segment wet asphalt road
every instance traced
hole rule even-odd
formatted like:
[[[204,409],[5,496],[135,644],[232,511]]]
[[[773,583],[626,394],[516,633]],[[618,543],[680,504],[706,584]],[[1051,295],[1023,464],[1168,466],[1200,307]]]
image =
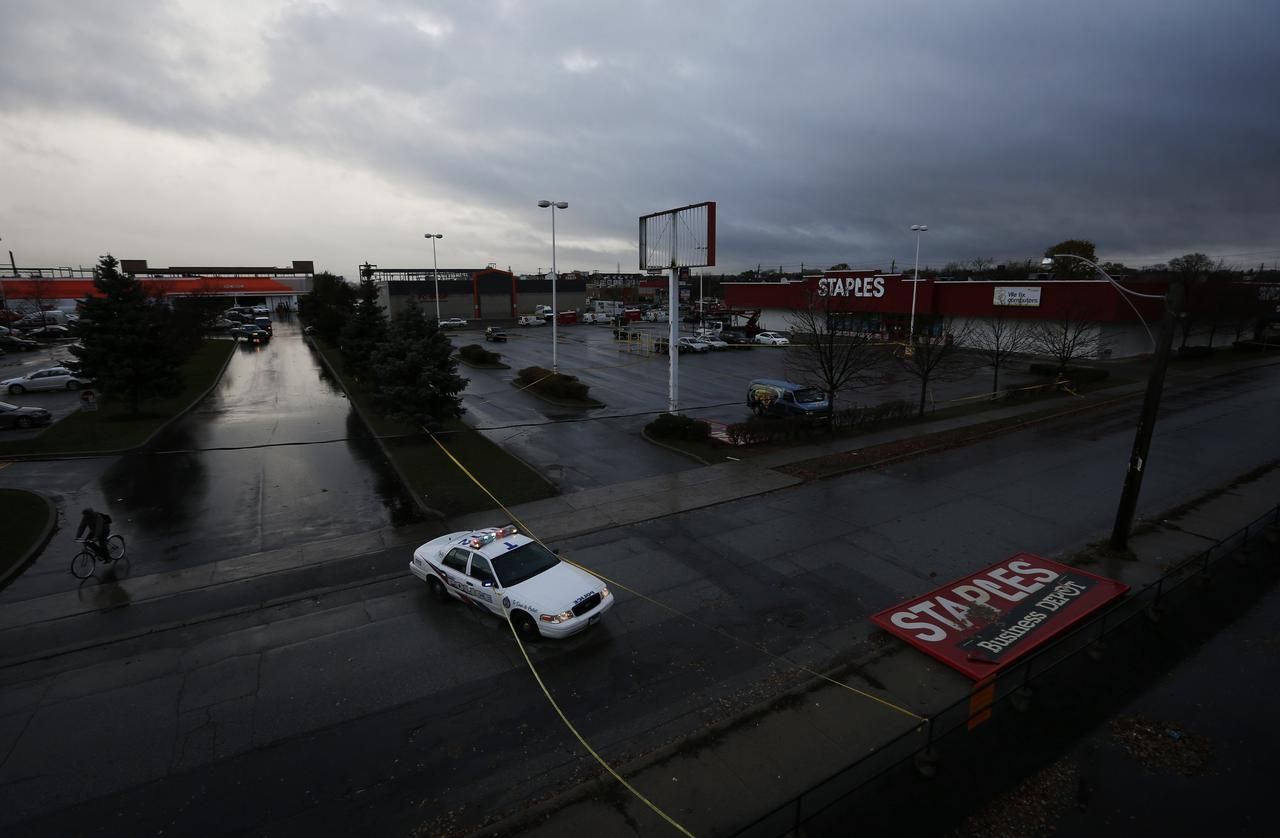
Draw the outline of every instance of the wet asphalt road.
[[[14,834],[62,834],[109,822],[108,813],[129,811],[135,832],[198,833],[218,829],[255,834],[311,834],[324,829],[400,835],[414,824],[465,806],[464,818],[512,805],[584,769],[585,758],[545,704],[502,623],[456,605],[435,607],[405,571],[403,550],[370,557],[370,562],[395,575],[122,643],[5,669],[0,737],[10,748],[0,776],[0,812],[20,820],[102,793],[108,796],[14,830]],[[1137,409],[1132,402],[891,466],[580,538],[561,544],[572,558],[733,636],[816,666],[855,655],[866,638],[868,614],[970,568],[1023,549],[1054,558],[1108,532]],[[537,644],[533,653],[552,692],[590,741],[612,760],[698,729],[717,715],[764,697],[785,680],[772,661],[621,589],[618,602],[598,628],[562,644]],[[1168,394],[1139,511],[1147,515],[1195,496],[1277,456],[1280,374],[1273,368],[1233,375]],[[110,780],[90,783],[102,759],[114,759]],[[102,725],[101,704],[117,708]],[[61,773],[73,782],[42,782]],[[851,708],[865,722],[870,709]]]
[[[1,602],[65,590],[79,510],[88,505],[112,514],[115,530],[126,536],[134,574],[171,570],[280,547],[412,522],[421,516],[343,394],[302,339],[296,322],[276,322],[274,339],[266,346],[240,345],[212,395],[155,441],[148,452],[78,461],[19,462],[0,470],[0,485],[36,489],[55,497],[62,526],[43,555],[0,595]],[[528,365],[550,365],[551,329],[512,329],[509,343],[484,345],[502,354],[511,370],[460,369],[470,382],[464,396],[467,421],[569,492],[698,467],[692,460],[643,441],[639,430],[667,407],[667,358],[621,349],[609,328],[583,325],[559,329],[560,368],[587,383],[604,408],[583,410],[556,407],[510,385],[516,371]],[[681,356],[681,404],[692,415],[728,422],[745,420],[745,383],[756,377],[786,377],[786,349],[760,348]],[[850,395],[848,404],[916,397],[916,384],[903,381]],[[989,382],[984,372],[971,381],[938,383],[935,398],[947,400],[984,391]],[[56,362],[67,354],[62,346],[7,360],[19,371]],[[42,401],[72,409],[76,400],[72,393],[39,394]],[[450,333],[456,347],[483,340],[482,331],[466,330]],[[1023,372],[1004,376],[1006,387],[1031,379]]]
[[[134,573],[154,573],[295,544],[407,523],[420,516],[338,386],[330,380],[293,321],[276,322],[274,339],[266,346],[239,345],[215,390],[198,407],[158,438],[147,452],[84,460],[13,463],[0,471],[0,485],[38,489],[57,498],[61,528],[40,557],[0,595],[0,602],[68,589],[71,580],[67,570],[76,546],[72,540],[82,507],[89,506],[111,513],[114,530],[126,537]]]

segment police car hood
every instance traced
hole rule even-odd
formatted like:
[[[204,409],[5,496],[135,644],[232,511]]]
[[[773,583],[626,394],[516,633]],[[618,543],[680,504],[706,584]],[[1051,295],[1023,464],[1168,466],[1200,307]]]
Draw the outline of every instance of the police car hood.
[[[576,602],[601,589],[603,583],[592,575],[561,560],[553,567],[529,579],[508,588],[505,593],[513,599],[513,604],[524,604],[545,613],[557,613],[570,609]]]

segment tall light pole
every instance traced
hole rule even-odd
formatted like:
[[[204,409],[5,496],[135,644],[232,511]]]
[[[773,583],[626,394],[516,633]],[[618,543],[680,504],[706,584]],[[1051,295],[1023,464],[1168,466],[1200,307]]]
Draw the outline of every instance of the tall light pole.
[[[443,238],[442,234],[434,233],[428,233],[423,236],[431,240],[433,251],[433,266],[434,288],[437,328],[441,320],[440,299],[438,283],[438,267],[436,253],[436,239]]]
[[[552,332],[553,344],[553,373],[558,373],[557,352],[558,345],[557,340],[557,328],[559,315],[556,294],[556,283],[557,279],[555,233],[555,210],[560,209],[567,209],[568,203],[563,201],[557,202],[545,200],[540,200],[537,205],[542,208],[550,208],[552,219],[552,309],[553,318],[552,322],[553,328]]]
[[[1055,258],[1070,257],[1085,263],[1107,279],[1126,300],[1146,329],[1145,322],[1128,296],[1165,300],[1165,307],[1158,341],[1153,337],[1155,353],[1132,450],[1110,540],[1111,548],[1118,551],[1125,549],[1140,492],[1160,402],[1177,320],[1181,317],[1187,291],[1181,281],[1171,284],[1166,295],[1143,294],[1123,287],[1091,260],[1072,254],[1055,254],[1044,259],[1041,266],[1050,267]]]
[[[915,265],[912,289],[912,304],[908,340],[909,344],[914,344],[914,326],[916,307],[916,300],[918,280],[918,267],[919,259],[920,241],[922,234],[928,230],[927,225],[912,225],[911,230],[917,233],[917,242],[915,258]]]

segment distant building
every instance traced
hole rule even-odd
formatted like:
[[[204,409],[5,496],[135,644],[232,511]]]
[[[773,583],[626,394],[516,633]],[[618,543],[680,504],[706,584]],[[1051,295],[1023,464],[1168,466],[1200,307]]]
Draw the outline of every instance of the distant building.
[[[134,275],[151,292],[162,298],[185,297],[225,297],[229,304],[262,303],[272,307],[281,305],[296,310],[298,296],[311,292],[314,270],[312,261],[294,261],[291,268],[187,266],[151,269],[145,260],[120,260],[121,273]],[[97,293],[94,287],[92,268],[19,268],[16,276],[0,277],[0,284],[7,307],[16,310],[33,310],[39,306],[49,309],[74,310],[77,302]]]
[[[460,317],[468,320],[506,322],[513,321],[522,314],[531,314],[537,305],[552,305],[552,280],[544,275],[519,275],[495,267],[475,268],[398,268],[389,269],[370,267],[369,273],[379,285],[380,301],[390,317],[402,309],[411,297],[431,316],[435,316],[438,290],[440,318]],[[564,274],[555,280],[556,304],[561,311],[578,310],[586,305],[588,279],[586,275]]]
[[[915,284],[910,274],[886,274],[873,270],[830,271],[782,282],[722,282],[726,307],[732,310],[762,310],[759,326],[766,329],[787,330],[796,313],[814,304],[827,308],[837,330],[878,335],[886,340],[907,340],[914,302],[916,333],[941,337],[946,326],[961,334],[967,327],[1007,317],[1048,323],[1066,318],[1090,322],[1100,339],[1102,357],[1126,357],[1150,353],[1153,347],[1143,320],[1154,331],[1164,312],[1164,300],[1124,296],[1105,279],[1056,279],[1044,274],[1017,281],[986,279],[948,280],[922,277]],[[1276,292],[1275,284],[1233,282],[1217,285],[1213,293],[1232,300],[1233,306],[1208,307],[1224,325],[1217,335],[1219,345],[1228,341],[1227,327],[1252,338],[1266,316],[1259,301]],[[1166,275],[1126,278],[1124,288],[1164,297],[1171,279]],[[1188,345],[1207,343],[1211,324],[1205,324]]]

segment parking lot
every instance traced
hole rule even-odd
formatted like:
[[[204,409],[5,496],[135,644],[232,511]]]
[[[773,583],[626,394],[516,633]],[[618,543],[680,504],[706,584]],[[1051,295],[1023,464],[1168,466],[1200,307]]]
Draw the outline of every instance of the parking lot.
[[[0,380],[18,377],[39,369],[60,366],[73,359],[68,349],[71,340],[46,344],[42,344],[40,348],[29,352],[12,351],[0,358]],[[0,400],[21,406],[39,407],[50,411],[54,423],[79,409],[81,393],[68,391],[26,392],[20,395],[10,395],[7,391],[0,393]],[[0,431],[0,439],[17,440],[37,436],[43,428],[26,429],[11,429]]]
[[[472,328],[450,332],[455,347],[476,343],[500,354],[510,370],[478,369],[462,365],[459,372],[471,380],[464,394],[465,420],[551,478],[566,492],[695,467],[691,460],[648,444],[639,435],[643,426],[668,408],[668,357],[636,349],[614,339],[611,327],[584,324],[558,327],[558,371],[575,376],[590,387],[590,396],[607,406],[593,410],[555,406],[511,385],[518,371],[528,366],[552,367],[552,328],[545,326],[507,329],[507,343],[485,343],[482,329]],[[754,378],[788,378],[787,355],[804,350],[797,347],[750,346],[705,353],[679,355],[679,412],[726,424],[744,421],[751,416],[746,404],[747,384]],[[913,402],[919,397],[919,382],[900,373],[882,385],[841,395],[837,409],[901,399]],[[982,368],[970,379],[930,384],[931,399],[940,401],[979,395],[990,391],[990,369]],[[1034,380],[1026,371],[1001,371],[1002,388]],[[633,324],[632,330],[655,337],[667,336],[667,324]]]

